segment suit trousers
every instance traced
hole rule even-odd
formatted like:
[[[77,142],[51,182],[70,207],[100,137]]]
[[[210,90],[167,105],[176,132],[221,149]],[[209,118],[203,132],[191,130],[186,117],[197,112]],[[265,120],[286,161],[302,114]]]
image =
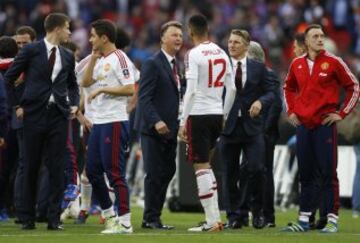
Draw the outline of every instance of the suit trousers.
[[[64,158],[66,143],[68,125],[68,121],[54,103],[46,108],[40,121],[34,121],[26,117],[26,111],[24,117],[24,182],[22,191],[26,205],[21,213],[24,221],[35,221],[35,205],[37,190],[38,175],[41,165],[43,157],[48,158],[43,161],[49,173],[49,189],[50,193],[48,199],[49,206],[47,215],[49,223],[59,224],[60,216],[61,202],[63,197],[64,185],[64,167],[65,163]]]
[[[274,183],[273,169],[274,163],[274,153],[277,136],[270,132],[265,134],[265,145],[266,147],[265,152],[266,150],[265,157],[265,176],[263,192],[264,192],[263,203],[263,208],[264,216],[267,222],[274,223],[275,223],[275,219],[274,198],[274,190],[275,192]]]
[[[145,206],[143,220],[149,222],[159,222],[163,205],[165,201],[168,186],[176,171],[176,163],[175,161],[176,157],[177,139],[166,139],[158,135],[151,135],[141,134],[141,144],[143,153],[144,167],[146,175],[144,180],[145,196]]]
[[[230,136],[226,136],[222,135],[220,138],[220,147],[221,155],[224,167],[224,173],[223,184],[224,196],[226,204],[225,206],[229,220],[236,220],[242,216],[241,208],[245,208],[248,201],[247,199],[250,195],[250,201],[251,209],[254,215],[262,214],[263,198],[264,169],[265,157],[265,146],[264,137],[262,133],[253,136],[249,136],[245,133],[242,122],[238,120],[236,127]],[[244,158],[247,162],[246,168],[248,172],[248,183],[239,181],[241,171],[240,162],[240,157],[242,150]],[[239,187],[248,187],[245,189]],[[247,193],[243,193],[244,189]],[[247,194],[248,196],[243,196]]]
[[[263,212],[266,222],[275,223],[274,194],[274,183],[273,172],[274,156],[274,152],[277,135],[270,133],[266,133],[264,137],[265,141],[265,173],[263,189]],[[248,203],[243,203],[237,213],[238,213],[241,218],[248,218],[250,209],[251,196],[249,192],[248,170],[247,166],[249,162],[243,156],[240,167],[239,184],[240,195],[241,200],[243,200]]]

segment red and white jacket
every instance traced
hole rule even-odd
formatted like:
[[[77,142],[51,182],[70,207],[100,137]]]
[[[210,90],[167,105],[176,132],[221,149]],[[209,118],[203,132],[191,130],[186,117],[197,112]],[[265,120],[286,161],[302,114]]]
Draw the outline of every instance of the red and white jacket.
[[[6,58],[4,59],[0,59],[0,71],[5,71],[10,67],[13,62],[14,58]]]
[[[337,112],[343,118],[351,112],[356,105],[359,98],[359,83],[342,59],[326,51],[321,51],[314,61],[313,69],[311,75],[307,60],[307,54],[294,59],[290,66],[288,73],[285,79],[284,90],[285,101],[288,115],[295,113],[303,125],[309,128],[313,128],[319,126],[327,113]],[[343,104],[339,110],[337,110],[339,103],[340,86],[344,88],[346,96]]]

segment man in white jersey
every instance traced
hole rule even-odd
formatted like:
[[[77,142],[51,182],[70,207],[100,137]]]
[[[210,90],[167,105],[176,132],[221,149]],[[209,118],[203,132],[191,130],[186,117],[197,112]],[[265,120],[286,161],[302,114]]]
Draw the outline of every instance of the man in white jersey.
[[[134,89],[134,78],[133,73],[128,64],[130,61],[124,52],[117,49],[114,43],[116,38],[116,31],[115,26],[111,21],[105,20],[97,20],[91,24],[91,34],[90,41],[93,47],[97,52],[93,53],[90,60],[83,77],[82,86],[88,87],[94,84],[96,88],[89,96],[87,102],[91,102],[94,109],[92,116],[93,125],[91,133],[89,138],[87,155],[88,161],[86,172],[90,182],[93,188],[93,192],[99,201],[103,215],[106,219],[105,229],[101,232],[105,234],[122,233],[132,233],[133,231],[130,220],[129,197],[128,187],[125,176],[125,153],[128,147],[129,133],[128,115],[126,112],[127,96],[133,95]],[[117,212],[115,212],[114,206],[109,196],[108,189],[103,176],[104,171],[105,172],[114,191],[116,199]]]
[[[189,21],[189,35],[194,43],[195,47],[189,51],[185,61],[186,71],[187,87],[184,98],[184,103],[183,118],[180,125],[179,137],[188,144],[188,160],[193,163],[198,187],[198,195],[205,212],[206,221],[200,225],[195,227],[189,228],[188,231],[198,232],[203,231],[221,231],[223,227],[218,206],[217,185],[216,179],[210,165],[210,152],[214,147],[217,139],[221,133],[223,120],[223,102],[222,98],[224,83],[227,89],[226,101],[232,94],[234,98],[235,87],[231,88],[232,84],[232,71],[229,58],[225,52],[217,45],[209,40],[208,35],[208,26],[206,18],[202,15],[193,15]]]
[[[83,102],[86,101],[89,95],[94,89],[94,85],[86,88],[82,87],[82,94],[80,102],[80,106],[84,111],[84,115],[78,111],[77,118],[84,128],[84,142],[87,146],[87,139],[89,135],[92,125],[92,113],[94,109],[91,102]],[[92,187],[88,179],[84,170],[81,176],[81,204],[80,211],[78,217],[75,222],[77,224],[84,224],[88,216],[88,212],[90,209],[92,191]],[[117,49],[124,50],[130,43],[130,39],[127,33],[122,29],[118,27],[115,32],[117,32],[115,45]],[[75,69],[78,81],[81,82],[83,77],[84,72],[91,58],[91,54],[90,54],[79,62]],[[139,79],[140,73],[139,71],[131,61],[128,64],[134,73],[134,78],[135,82]],[[101,223],[103,219],[101,216],[100,221]],[[137,95],[134,92],[133,96]],[[131,129],[131,123],[129,120],[130,126]]]

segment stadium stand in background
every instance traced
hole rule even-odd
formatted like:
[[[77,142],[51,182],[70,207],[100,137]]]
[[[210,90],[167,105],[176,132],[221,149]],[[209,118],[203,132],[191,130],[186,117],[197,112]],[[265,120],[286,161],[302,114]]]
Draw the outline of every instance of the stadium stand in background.
[[[201,12],[211,20],[210,25],[213,41],[221,46],[225,47],[230,28],[244,28],[248,30],[254,40],[259,41],[266,51],[267,61],[282,77],[285,73],[292,56],[292,42],[294,33],[303,30],[308,23],[319,23],[323,25],[328,35],[333,41],[329,42],[333,49],[338,51],[358,76],[360,72],[360,0],[330,0],[326,1],[316,0],[307,1],[303,0],[270,1],[260,0],[206,0],[202,1],[188,0],[116,0],[112,1],[100,0],[1,0],[0,5],[0,35],[14,35],[17,27],[25,24],[33,26],[41,38],[44,34],[42,23],[46,15],[52,12],[64,12],[72,18],[72,40],[80,46],[82,57],[89,53],[88,33],[90,23],[94,20],[101,18],[111,19],[131,34],[132,43],[129,57],[139,66],[143,61],[157,50],[159,43],[158,31],[163,23],[171,19],[185,23],[191,15],[197,12]],[[181,56],[191,45],[187,38]]]

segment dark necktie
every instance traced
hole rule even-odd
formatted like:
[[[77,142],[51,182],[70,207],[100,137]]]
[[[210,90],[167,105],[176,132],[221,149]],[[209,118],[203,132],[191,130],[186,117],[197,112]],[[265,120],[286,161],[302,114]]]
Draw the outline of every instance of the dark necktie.
[[[51,50],[51,54],[50,54],[48,62],[49,62],[49,68],[50,78],[52,75],[52,73],[56,57],[56,47],[53,47]]]
[[[238,91],[242,90],[242,73],[241,62],[239,62],[241,61],[237,62],[237,67],[235,77],[235,84]]]
[[[173,66],[172,70],[173,74],[176,84],[176,86],[178,86],[178,82],[179,83],[177,70],[176,63],[175,59],[174,59],[170,62],[174,65]]]

